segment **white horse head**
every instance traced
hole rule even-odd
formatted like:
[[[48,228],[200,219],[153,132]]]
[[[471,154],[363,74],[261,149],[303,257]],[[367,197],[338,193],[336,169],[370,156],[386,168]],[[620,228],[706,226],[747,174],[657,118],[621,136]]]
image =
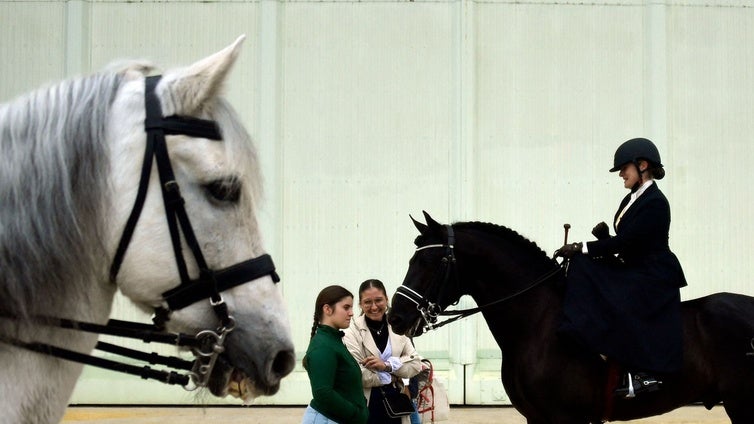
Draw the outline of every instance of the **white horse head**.
[[[109,272],[138,196],[147,140],[145,129],[145,67],[141,62],[116,73],[110,71],[39,90],[0,107],[0,222],[0,315],[0,341],[0,361],[8,371],[0,375],[0,407],[12,422],[55,422],[61,418],[82,365],[26,351],[3,342],[3,338],[32,342],[42,342],[86,353],[93,349],[97,336],[73,334],[59,329],[40,327],[24,319],[41,315],[104,323],[109,316],[115,285],[138,306],[146,310],[170,308],[164,293],[174,290],[184,280],[200,280],[201,261],[209,270],[221,270],[264,255],[255,210],[261,198],[261,177],[253,143],[230,106],[218,95],[239,51],[243,36],[232,45],[192,65],[164,73],[153,91],[163,115],[214,121],[223,140],[173,134],[165,137],[170,163],[203,262],[190,247],[185,230],[181,231],[176,255],[168,227],[160,179],[151,166],[142,207],[113,279]],[[235,283],[219,293],[234,323],[207,386],[216,396],[226,396],[231,380],[248,388],[242,394],[247,401],[258,395],[271,395],[278,391],[280,379],[292,371],[295,359],[283,299],[269,272],[261,277]],[[170,331],[192,334],[222,326],[209,298],[193,299],[170,312],[166,325]],[[181,278],[176,256],[185,258],[185,278]]]

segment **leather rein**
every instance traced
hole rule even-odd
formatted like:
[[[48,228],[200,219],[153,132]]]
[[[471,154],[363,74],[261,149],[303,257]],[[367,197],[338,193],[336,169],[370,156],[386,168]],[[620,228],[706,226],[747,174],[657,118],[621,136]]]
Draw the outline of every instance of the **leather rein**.
[[[441,305],[444,296],[448,290],[448,283],[453,279],[456,288],[460,293],[460,281],[458,277],[456,266],[456,259],[454,251],[455,245],[455,237],[452,225],[446,225],[447,233],[447,244],[433,244],[417,247],[416,252],[427,249],[436,248],[444,248],[445,252],[441,260],[441,265],[444,271],[441,283],[430,287],[431,293],[423,295],[405,285],[400,285],[395,292],[415,304],[424,322],[424,331],[434,330],[458,320],[478,313],[489,307],[509,301],[544,283],[564,269],[561,265],[543,274],[528,285],[512,294],[477,307],[457,310],[445,311]],[[439,323],[437,321],[439,316],[447,316],[452,317]],[[458,299],[450,305],[457,305]]]
[[[224,350],[224,343],[228,334],[234,330],[235,322],[220,293],[231,288],[265,276],[270,276],[275,283],[280,282],[270,255],[265,254],[219,270],[212,270],[207,264],[186,212],[183,199],[170,162],[165,135],[184,135],[221,141],[222,137],[216,122],[212,121],[175,115],[164,117],[155,90],[161,76],[152,76],[145,79],[145,103],[146,111],[145,128],[147,139],[137,196],[110,268],[110,282],[115,281],[145,202],[153,161],[156,162],[173,250],[181,282],[178,286],[162,294],[163,305],[155,308],[153,324],[148,324],[110,319],[106,325],[44,316],[33,316],[23,320],[34,324],[143,340],[147,343],[161,343],[190,348],[195,357],[193,361],[125,348],[98,341],[95,349],[186,372],[166,371],[126,364],[42,343],[28,342],[0,335],[0,341],[29,350],[84,364],[140,376],[144,379],[154,379],[167,384],[183,386],[187,391],[208,386],[210,376],[219,356]],[[208,298],[220,325],[214,330],[203,330],[194,335],[167,333],[165,326],[172,312]],[[181,235],[188,246],[199,269],[199,278],[191,280],[182,251]],[[1,318],[20,320],[16,317],[0,316]]]

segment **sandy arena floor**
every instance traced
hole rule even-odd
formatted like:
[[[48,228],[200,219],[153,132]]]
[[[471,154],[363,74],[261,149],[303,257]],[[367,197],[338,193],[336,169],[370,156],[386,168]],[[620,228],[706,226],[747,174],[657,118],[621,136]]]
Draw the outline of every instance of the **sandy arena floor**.
[[[69,408],[62,423],[100,423],[104,424],[125,423],[143,424],[172,422],[184,424],[205,424],[209,422],[219,422],[225,424],[241,423],[248,424],[300,424],[305,407],[209,407],[205,408],[179,407],[74,407]],[[484,408],[452,407],[450,413],[450,420],[443,423],[448,424],[482,424],[491,423],[524,424],[527,422],[512,407],[488,407]],[[661,416],[649,419],[635,420],[630,423],[648,424],[730,424],[721,406],[716,406],[711,412],[699,406],[689,406]]]

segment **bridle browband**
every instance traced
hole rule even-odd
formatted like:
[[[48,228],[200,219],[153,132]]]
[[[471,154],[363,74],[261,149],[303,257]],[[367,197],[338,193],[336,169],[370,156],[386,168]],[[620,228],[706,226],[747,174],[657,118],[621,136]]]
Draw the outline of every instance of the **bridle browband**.
[[[181,282],[178,286],[163,293],[163,305],[156,307],[152,325],[111,319],[106,325],[42,316],[30,317],[27,321],[35,324],[138,339],[148,343],[153,342],[189,347],[197,358],[192,362],[178,358],[146,353],[99,342],[95,349],[189,372],[185,374],[169,371],[154,370],[147,366],[138,367],[41,343],[26,342],[0,335],[0,341],[33,351],[77,362],[140,376],[145,379],[155,379],[168,384],[179,384],[188,390],[206,386],[217,359],[223,351],[226,337],[236,326],[220,293],[247,282],[269,275],[275,283],[280,282],[270,255],[264,254],[220,270],[213,270],[207,264],[186,212],[183,199],[170,162],[165,135],[183,135],[219,141],[223,139],[215,121],[172,115],[164,118],[155,89],[162,76],[152,76],[145,79],[145,130],[147,134],[146,146],[137,194],[133,208],[125,226],[110,269],[109,278],[114,284],[144,205],[153,164],[156,162],[173,250]],[[220,323],[217,330],[202,330],[195,336],[169,333],[164,329],[172,311],[179,310],[204,299],[208,299]],[[190,278],[183,254],[181,235],[189,248],[199,269],[199,276],[195,280]],[[19,318],[0,315],[5,320]]]
[[[404,285],[399,286],[396,291],[396,295],[400,295],[414,303],[424,322],[424,331],[434,330],[458,320],[475,314],[491,306],[506,302],[517,297],[547,281],[562,270],[562,265],[547,272],[522,289],[512,294],[477,307],[459,310],[445,311],[441,305],[448,289],[448,283],[453,275],[456,292],[460,291],[460,281],[457,273],[455,251],[455,237],[452,225],[446,225],[447,235],[447,244],[431,244],[417,247],[415,251],[418,252],[426,249],[439,248],[445,249],[445,253],[441,259],[441,263],[444,270],[442,281],[438,284],[430,286],[431,293],[423,295]],[[453,317],[438,323],[437,321],[439,316],[448,316]],[[452,305],[457,304],[457,299]]]

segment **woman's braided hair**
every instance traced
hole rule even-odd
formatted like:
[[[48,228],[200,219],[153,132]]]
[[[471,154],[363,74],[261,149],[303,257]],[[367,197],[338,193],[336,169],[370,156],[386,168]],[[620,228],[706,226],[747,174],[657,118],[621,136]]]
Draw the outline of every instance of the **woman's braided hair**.
[[[349,297],[353,298],[353,294],[342,286],[336,285],[331,285],[321,290],[315,302],[315,309],[313,317],[313,323],[310,336],[310,341],[316,333],[318,326],[322,319],[323,307],[327,305],[334,309],[336,304],[344,298]],[[302,362],[305,369],[308,369],[308,359],[305,355]]]
[[[314,337],[318,326],[322,319],[323,307],[327,305],[334,309],[334,305],[344,298],[349,297],[353,298],[353,294],[342,286],[336,285],[331,285],[321,290],[315,302],[315,309],[313,317],[313,323],[311,331],[310,339]]]

